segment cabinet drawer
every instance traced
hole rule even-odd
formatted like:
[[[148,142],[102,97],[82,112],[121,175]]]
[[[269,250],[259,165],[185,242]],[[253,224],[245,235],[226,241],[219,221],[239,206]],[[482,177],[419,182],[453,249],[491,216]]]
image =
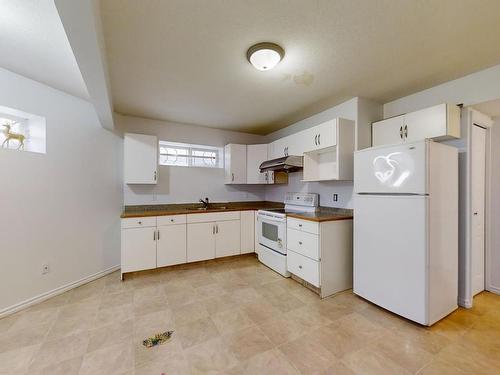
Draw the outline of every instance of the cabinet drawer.
[[[160,226],[168,225],[181,224],[185,224],[186,222],[186,215],[170,215],[166,216],[158,216],[157,219],[157,225]]]
[[[240,220],[240,211],[232,211],[228,212],[217,212],[201,213],[191,214],[187,215],[187,223],[195,223],[212,222],[221,221],[236,220]]]
[[[155,227],[156,225],[156,217],[138,217],[136,218],[127,218],[121,219],[121,228],[132,228],[151,227]]]
[[[294,229],[288,228],[287,233],[287,247],[288,249],[313,259],[315,260],[319,260],[319,236],[314,234],[299,231]]]
[[[287,218],[287,228],[289,228],[297,230],[314,234],[319,234],[319,223],[310,221],[297,219],[293,218]]]
[[[287,267],[288,271],[315,286],[320,288],[320,273],[319,262],[299,254],[292,251],[287,251]]]

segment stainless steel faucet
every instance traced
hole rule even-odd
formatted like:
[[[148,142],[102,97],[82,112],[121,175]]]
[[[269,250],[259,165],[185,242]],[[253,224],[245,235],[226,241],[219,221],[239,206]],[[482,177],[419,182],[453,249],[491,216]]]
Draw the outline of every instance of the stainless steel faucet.
[[[204,199],[206,200],[200,199],[199,202],[202,203],[205,208],[208,208],[209,204],[209,198],[207,197]]]

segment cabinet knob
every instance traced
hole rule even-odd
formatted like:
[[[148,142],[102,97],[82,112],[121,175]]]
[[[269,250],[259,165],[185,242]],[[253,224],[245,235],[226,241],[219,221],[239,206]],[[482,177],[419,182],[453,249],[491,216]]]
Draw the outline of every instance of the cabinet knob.
[[[142,221],[138,221],[138,224],[142,225]]]
[[[171,222],[174,222],[174,219],[170,219]]]
[[[302,224],[297,225],[300,227],[302,227]]]
[[[302,269],[302,265],[299,265],[299,269]]]

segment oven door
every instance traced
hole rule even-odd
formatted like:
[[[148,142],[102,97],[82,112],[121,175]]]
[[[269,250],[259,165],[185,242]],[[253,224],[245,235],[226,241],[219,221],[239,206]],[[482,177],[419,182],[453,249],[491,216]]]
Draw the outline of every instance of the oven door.
[[[257,220],[258,224],[258,235],[259,243],[263,246],[280,253],[286,256],[286,218],[282,219],[274,218],[267,216],[264,214],[258,214]]]

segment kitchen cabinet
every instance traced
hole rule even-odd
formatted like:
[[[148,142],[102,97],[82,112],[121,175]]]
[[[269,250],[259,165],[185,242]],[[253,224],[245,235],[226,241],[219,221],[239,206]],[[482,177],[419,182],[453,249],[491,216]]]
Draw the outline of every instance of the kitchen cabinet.
[[[298,278],[311,285],[317,290],[322,298],[327,297],[338,292],[352,288],[352,220],[344,220],[317,222],[292,218],[287,218],[287,270]]]
[[[351,180],[353,179],[353,159],[355,143],[355,122],[347,119],[337,118],[307,130],[302,138],[308,140],[304,151],[303,168],[303,181]]]
[[[225,180],[225,184],[245,184],[247,181],[247,146],[239,144],[227,144],[224,148],[224,156]]]
[[[460,138],[460,108],[452,104],[442,104],[438,105],[373,123],[372,126],[372,142],[373,146],[407,143],[430,138],[438,141],[456,138]]]
[[[125,226],[121,232],[121,273],[150,269],[156,268],[156,224],[155,226],[135,227]]]
[[[205,223],[195,223],[187,224],[187,261],[192,262],[206,260],[215,258],[215,223],[211,222],[207,222]]]
[[[215,246],[215,258],[236,255],[240,254],[241,242],[240,236],[241,232],[240,224],[240,220],[231,220],[229,221],[215,222],[216,229]]]
[[[241,211],[240,227],[241,239],[240,246],[240,250],[241,254],[250,253],[255,252],[255,211]]]
[[[185,222],[186,215],[172,215],[174,216],[162,217],[158,217],[157,242],[157,267],[161,267],[186,263],[187,261],[187,249],[186,240],[187,232]]]
[[[157,184],[158,174],[157,168],[158,166],[158,142],[157,137],[148,135],[128,133],[125,133],[124,138],[124,182],[128,184]]]
[[[247,145],[247,157],[246,174],[247,172],[246,183],[249,184],[267,184],[269,177],[267,173],[261,173],[259,168],[262,163],[268,159],[268,144],[258,144],[256,145]]]

